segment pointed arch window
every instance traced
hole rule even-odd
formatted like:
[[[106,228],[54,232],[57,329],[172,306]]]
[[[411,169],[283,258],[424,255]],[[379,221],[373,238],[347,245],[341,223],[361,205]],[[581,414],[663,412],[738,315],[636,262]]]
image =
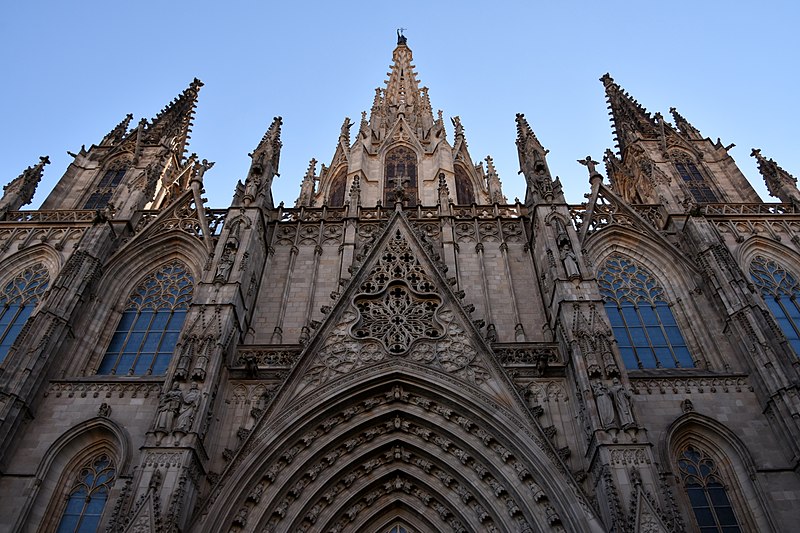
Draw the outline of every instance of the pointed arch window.
[[[797,299],[800,294],[800,286],[793,275],[777,263],[758,254],[752,261],[750,267],[751,278],[761,294],[783,333],[786,337],[795,354],[800,355],[800,304]]]
[[[417,206],[417,160],[415,152],[406,146],[398,146],[388,152],[385,159],[384,198],[385,205],[393,205],[398,199],[408,206]]]
[[[0,296],[0,363],[6,358],[11,347],[21,331],[24,325],[37,305],[40,298],[47,288],[49,283],[49,274],[42,264],[37,264],[26,269],[5,285]]]
[[[693,198],[695,202],[702,203],[714,203],[719,202],[717,196],[710,186],[704,175],[698,168],[695,162],[686,156],[682,155],[674,156],[673,161],[676,169]]]
[[[65,508],[57,529],[57,533],[94,533],[98,528],[102,513],[105,507],[116,473],[114,462],[107,454],[101,454],[89,460],[80,470],[70,490]]]
[[[666,368],[693,367],[694,363],[666,298],[664,289],[647,269],[620,254],[615,254],[608,258],[598,273],[598,282],[608,316],[626,368]]]
[[[101,178],[95,190],[90,196],[82,208],[87,209],[102,209],[106,207],[110,201],[113,194],[117,187],[121,182],[129,167],[129,161],[117,161],[108,166],[103,173]]]
[[[729,497],[727,489],[716,463],[706,452],[689,444],[681,450],[678,459],[678,465],[682,481],[693,512],[696,523],[701,533],[739,533],[741,529]]]
[[[333,179],[328,197],[328,205],[331,207],[339,207],[344,205],[346,189],[346,173],[341,172]]]
[[[131,294],[126,307],[99,368],[98,374],[137,375],[163,375],[167,370],[190,304],[193,296],[193,280],[186,266],[177,261],[173,261],[146,277]]]
[[[462,205],[469,205],[475,202],[475,196],[473,187],[471,181],[464,168],[460,165],[456,165],[454,169],[455,177],[457,204]]]

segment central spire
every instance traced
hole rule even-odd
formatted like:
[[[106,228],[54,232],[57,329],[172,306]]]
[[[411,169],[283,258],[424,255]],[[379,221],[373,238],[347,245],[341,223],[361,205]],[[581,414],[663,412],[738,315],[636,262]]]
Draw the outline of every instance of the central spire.
[[[378,132],[381,128],[390,129],[401,116],[413,129],[422,128],[423,137],[434,123],[427,87],[420,88],[412,62],[413,56],[411,49],[407,45],[407,38],[398,30],[397,45],[393,52],[393,63],[390,68],[384,89],[377,89],[370,116],[370,121],[373,131]]]

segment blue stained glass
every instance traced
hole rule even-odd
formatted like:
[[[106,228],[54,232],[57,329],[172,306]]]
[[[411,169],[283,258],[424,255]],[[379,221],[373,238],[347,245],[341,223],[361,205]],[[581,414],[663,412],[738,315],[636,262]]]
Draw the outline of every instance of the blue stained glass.
[[[623,361],[628,368],[658,368],[693,367],[693,363],[669,305],[664,298],[664,290],[650,272],[620,254],[614,254],[608,258],[598,275],[598,281],[615,338],[621,351],[624,349],[633,348],[623,354]]]
[[[72,492],[63,512],[57,529],[57,533],[94,533],[97,529],[106,503],[108,499],[108,493],[115,478],[115,469],[113,464],[106,455],[100,455],[87,463],[81,470],[74,482]]]
[[[126,374],[143,375],[150,374],[161,375],[166,372],[186,316],[186,312],[193,296],[193,281],[185,266],[175,261],[152,273],[141,282],[131,294],[127,305],[98,370],[99,374]],[[116,359],[121,350],[123,356]]]
[[[49,274],[40,263],[26,269],[6,284],[0,294],[0,363],[6,358],[12,346],[37,304],[39,299],[48,287],[49,281]]]
[[[767,306],[795,354],[800,356],[800,309],[798,309],[797,299],[800,288],[794,276],[776,262],[761,256],[756,256],[750,265],[750,274],[754,284],[758,287]]]

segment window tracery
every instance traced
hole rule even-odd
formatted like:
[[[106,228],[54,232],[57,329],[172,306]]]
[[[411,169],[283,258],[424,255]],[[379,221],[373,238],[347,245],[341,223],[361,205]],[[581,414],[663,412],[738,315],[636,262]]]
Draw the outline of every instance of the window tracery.
[[[687,445],[681,450],[678,460],[678,466],[687,496],[691,505],[698,528],[701,533],[737,533],[741,531],[735,512],[728,496],[727,489],[716,463],[706,452],[691,445]]]
[[[40,263],[27,268],[8,283],[7,283],[0,294],[0,363],[6,358],[11,347],[38,303],[39,299],[49,285],[49,273]]]
[[[385,205],[392,205],[399,200],[409,206],[417,206],[417,157],[413,150],[404,146],[397,146],[388,152],[385,159],[384,196]]]
[[[168,366],[193,295],[193,280],[185,265],[177,261],[173,261],[146,277],[129,296],[128,302],[98,371],[98,374],[160,375],[165,373]]]
[[[57,529],[57,533],[93,533],[97,530],[103,510],[108,499],[108,495],[114,482],[116,473],[114,462],[107,454],[101,454],[89,460],[80,470],[76,479],[69,492],[67,502]]]
[[[107,206],[116,188],[121,182],[129,167],[129,162],[125,160],[114,162],[106,168],[95,190],[83,206],[84,209],[101,209]]]
[[[664,289],[647,269],[620,254],[615,254],[608,258],[598,273],[598,283],[608,316],[626,368],[664,368],[693,367],[694,364],[666,297]]]
[[[800,355],[800,305],[797,300],[800,293],[800,286],[793,275],[773,260],[768,260],[765,256],[757,255],[750,264],[750,277],[760,292],[772,314],[795,353]]]
[[[698,168],[695,162],[685,155],[682,154],[673,156],[673,162],[676,169],[693,198],[695,202],[702,203],[714,203],[719,202],[717,196],[710,186],[704,175]]]

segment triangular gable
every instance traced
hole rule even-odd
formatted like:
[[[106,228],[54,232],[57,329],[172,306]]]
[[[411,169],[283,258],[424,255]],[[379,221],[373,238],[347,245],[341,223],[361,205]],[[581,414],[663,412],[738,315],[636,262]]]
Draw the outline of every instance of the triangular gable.
[[[137,507],[123,531],[127,533],[157,533],[163,531],[158,509],[158,504],[154,502],[153,493],[151,490]]]
[[[391,219],[362,266],[354,276],[325,321],[309,341],[292,373],[275,400],[276,411],[317,389],[347,377],[350,373],[374,366],[380,371],[403,365],[417,365],[448,379],[456,378],[466,387],[476,387],[503,406],[516,405],[512,385],[467,313],[403,215],[398,212]]]
[[[415,130],[411,128],[403,116],[399,116],[392,127],[387,133],[379,149],[380,150],[386,146],[404,142],[413,145],[417,151],[421,154],[427,151],[422,145],[417,137]]]
[[[671,533],[673,530],[666,525],[661,518],[660,513],[644,492],[641,486],[637,485],[633,500],[633,506],[631,516],[633,523],[631,531],[645,533]]]
[[[211,243],[210,236],[201,229],[207,224],[205,216],[197,207],[193,191],[189,189],[179,196],[168,206],[162,209],[154,219],[141,219],[138,224],[143,227],[117,251],[115,255],[121,254],[138,243],[154,238],[160,234],[174,230],[182,231],[198,238],[209,247]]]

